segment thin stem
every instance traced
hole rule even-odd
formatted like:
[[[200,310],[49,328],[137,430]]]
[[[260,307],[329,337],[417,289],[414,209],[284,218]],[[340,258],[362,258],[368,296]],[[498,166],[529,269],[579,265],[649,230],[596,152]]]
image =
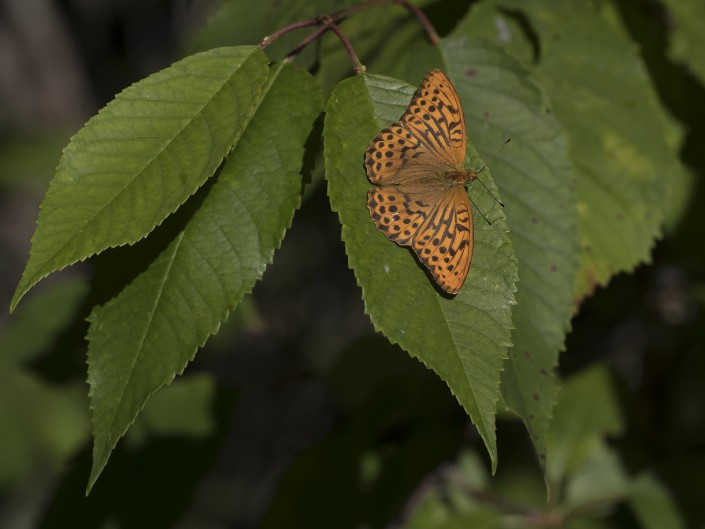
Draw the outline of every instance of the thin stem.
[[[260,43],[260,47],[264,49],[276,40],[292,31],[306,27],[317,26],[322,25],[322,20],[327,17],[335,23],[339,23],[346,18],[358,12],[375,6],[375,5],[389,2],[391,0],[366,0],[368,1],[345,8],[339,10],[329,14],[290,24],[278,30],[271,35],[264,38]],[[326,30],[315,33],[316,37],[308,41],[303,47],[314,40],[329,28],[324,29]],[[293,52],[288,55],[295,54]]]
[[[435,29],[422,11],[407,0],[368,0],[358,4],[318,17],[290,24],[278,30],[270,36],[266,36],[260,43],[260,47],[264,49],[281,37],[295,30],[307,27],[320,26],[305,38],[286,56],[285,60],[289,62],[294,60],[302,50],[330,29],[336,34],[346,49],[354,64],[354,70],[358,74],[366,69],[355,52],[349,40],[338,26],[338,24],[353,14],[386,3],[395,3],[403,6],[420,21],[433,44],[438,44],[440,39]]]
[[[307,20],[293,23],[278,30],[270,36],[265,36],[259,44],[260,48],[264,49],[276,40],[287,34],[292,31],[306,27],[316,26],[320,22],[316,19]]]
[[[394,0],[392,1],[404,7],[418,19],[424,28],[432,44],[436,45],[440,42],[440,38],[432,24],[420,8],[406,0]]]
[[[310,44],[317,39],[324,33],[330,29],[328,26],[321,26],[296,45],[292,51],[287,54],[286,59],[288,61],[293,61],[297,57],[300,52]]]
[[[346,49],[354,65],[354,72],[359,75],[362,72],[366,71],[365,67],[361,62],[350,42],[346,36],[337,24],[333,20],[328,17],[324,17],[323,24],[331,29],[337,36]]]

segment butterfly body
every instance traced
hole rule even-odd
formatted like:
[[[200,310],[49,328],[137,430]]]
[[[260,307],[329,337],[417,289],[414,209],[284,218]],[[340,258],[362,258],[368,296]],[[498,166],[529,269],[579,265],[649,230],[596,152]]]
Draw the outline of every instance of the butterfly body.
[[[424,79],[401,119],[381,131],[372,141],[366,152],[365,164],[369,180],[378,186],[368,191],[368,210],[378,229],[390,239],[402,246],[410,246],[441,288],[451,294],[456,294],[463,285],[470,266],[474,242],[472,208],[465,188],[477,176],[477,172],[464,169],[466,145],[465,125],[461,103],[455,90],[446,75],[441,70],[431,70]]]

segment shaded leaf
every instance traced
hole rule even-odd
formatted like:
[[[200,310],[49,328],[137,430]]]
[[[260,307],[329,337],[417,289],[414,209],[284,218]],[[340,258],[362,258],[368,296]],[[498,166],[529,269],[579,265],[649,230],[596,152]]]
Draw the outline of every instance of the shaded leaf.
[[[705,85],[705,58],[701,52],[705,47],[705,34],[702,29],[702,22],[705,18],[705,3],[684,0],[664,0],[663,4],[667,8],[672,31],[669,40],[669,54],[673,59],[686,65],[699,79],[701,83]]]
[[[560,509],[568,511],[574,510],[578,513],[592,509],[597,505],[615,505],[627,497],[629,490],[629,480],[616,452],[606,447],[605,443],[601,440],[594,445],[591,450],[580,463],[567,477],[565,485],[565,496]]]
[[[88,291],[88,285],[83,279],[67,278],[62,282],[52,285],[27,302],[25,306],[16,311],[0,334],[0,368],[31,361],[37,358],[54,344],[58,336],[77,315],[79,306]]]
[[[55,470],[84,445],[88,437],[90,425],[85,403],[85,387],[83,383],[62,386],[50,385],[17,368],[0,369],[0,423],[2,427],[0,438],[0,484],[3,488],[36,472],[46,473],[50,469]]]
[[[570,473],[582,465],[595,453],[602,450],[603,438],[608,435],[616,435],[622,432],[622,421],[616,398],[611,385],[608,372],[602,367],[594,367],[572,377],[565,383],[554,411],[554,417],[551,423],[547,444],[548,448],[547,471],[552,484],[559,484]]]
[[[659,103],[656,94],[636,49],[623,31],[591,3],[581,0],[559,3],[543,0],[520,1],[499,0],[485,3],[473,15],[472,28],[476,35],[483,35],[531,63],[533,73],[550,96],[554,110],[569,139],[570,152],[576,170],[580,241],[580,268],[574,296],[579,300],[600,285],[605,285],[615,273],[631,270],[638,264],[649,260],[651,247],[660,234],[673,180],[683,178],[683,169],[674,151],[679,134]]]
[[[199,438],[208,435],[214,428],[214,424],[210,409],[213,403],[216,387],[215,381],[210,374],[200,373],[183,378],[157,392],[147,402],[144,408],[127,434],[128,441],[135,443],[143,442],[151,436],[171,436],[178,435]]]
[[[675,504],[671,495],[664,485],[657,480],[655,476],[645,471],[632,480],[629,493],[629,504],[641,523],[641,527],[648,529],[658,529],[662,528],[679,529],[686,527],[685,523]]]
[[[444,39],[440,47],[441,54],[463,100],[470,137],[474,145],[487,162],[502,194],[513,247],[519,262],[519,279],[516,305],[512,307],[512,348],[502,376],[502,394],[505,404],[523,419],[534,443],[541,465],[545,463],[545,441],[555,397],[555,368],[572,311],[573,288],[577,269],[577,212],[575,203],[573,170],[562,131],[551,111],[547,98],[526,69],[515,59],[493,44],[465,38]],[[454,34],[470,33],[468,26],[461,24]],[[512,141],[497,151],[507,137]]]

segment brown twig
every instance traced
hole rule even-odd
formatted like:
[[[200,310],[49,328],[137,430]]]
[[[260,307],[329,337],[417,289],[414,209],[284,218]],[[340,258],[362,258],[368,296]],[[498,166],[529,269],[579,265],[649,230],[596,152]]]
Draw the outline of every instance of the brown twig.
[[[360,61],[349,40],[337,24],[331,19],[326,16],[322,23],[334,32],[346,49],[354,65],[355,73],[359,75],[362,72],[366,71],[365,66]]]
[[[327,31],[332,30],[340,40],[346,49],[354,65],[354,69],[357,74],[365,71],[365,67],[360,61],[349,40],[341,30],[338,24],[355,13],[386,3],[395,3],[403,6],[420,21],[432,43],[437,45],[440,39],[435,29],[426,16],[420,9],[406,0],[368,0],[358,4],[327,14],[310,19],[290,24],[263,38],[259,45],[263,49],[290,32],[307,27],[318,26],[318,28],[307,36],[288,53],[285,60],[290,61],[294,60],[301,51]]]
[[[260,48],[264,49],[276,40],[287,34],[292,31],[306,27],[314,26],[319,24],[318,19],[311,19],[290,24],[278,30],[270,36],[265,36],[259,44]]]
[[[389,2],[391,0],[366,0],[368,1],[345,8],[339,10],[329,14],[326,14],[310,19],[290,24],[278,30],[271,35],[264,38],[260,43],[260,47],[265,48],[278,39],[292,31],[306,27],[317,26],[322,26],[322,21],[326,19],[330,19],[336,24],[350,16],[358,12],[375,6],[376,5]],[[317,36],[309,40],[306,45],[312,41],[330,28],[326,28],[321,31],[314,32]]]
[[[324,33],[330,29],[328,26],[322,26],[310,34],[298,44],[294,47],[292,51],[287,54],[286,59],[287,61],[291,61],[295,59],[301,51],[318,38]]]

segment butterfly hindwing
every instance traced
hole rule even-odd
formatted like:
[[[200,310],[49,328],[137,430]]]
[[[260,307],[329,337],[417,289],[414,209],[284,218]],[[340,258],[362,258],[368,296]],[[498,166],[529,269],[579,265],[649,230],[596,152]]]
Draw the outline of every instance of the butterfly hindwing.
[[[368,207],[370,214],[378,229],[390,239],[403,246],[411,246],[414,237],[429,215],[433,208],[433,203],[421,200],[424,196],[413,189],[406,189],[402,186],[384,186],[372,188],[368,192]]]
[[[471,207],[467,194],[463,186],[456,185],[449,187],[433,187],[426,189],[413,188],[406,186],[384,186],[370,189],[368,193],[368,206],[372,218],[381,232],[399,245],[412,247],[422,264],[426,266],[438,284],[446,291],[453,294],[457,293],[463,285],[469,267],[473,249],[473,229]]]
[[[457,293],[463,285],[469,269],[474,246],[474,234],[471,204],[464,188],[456,185],[448,189],[440,201],[430,212],[414,237],[412,246],[420,260],[429,270],[438,284],[446,291],[452,294]]]

